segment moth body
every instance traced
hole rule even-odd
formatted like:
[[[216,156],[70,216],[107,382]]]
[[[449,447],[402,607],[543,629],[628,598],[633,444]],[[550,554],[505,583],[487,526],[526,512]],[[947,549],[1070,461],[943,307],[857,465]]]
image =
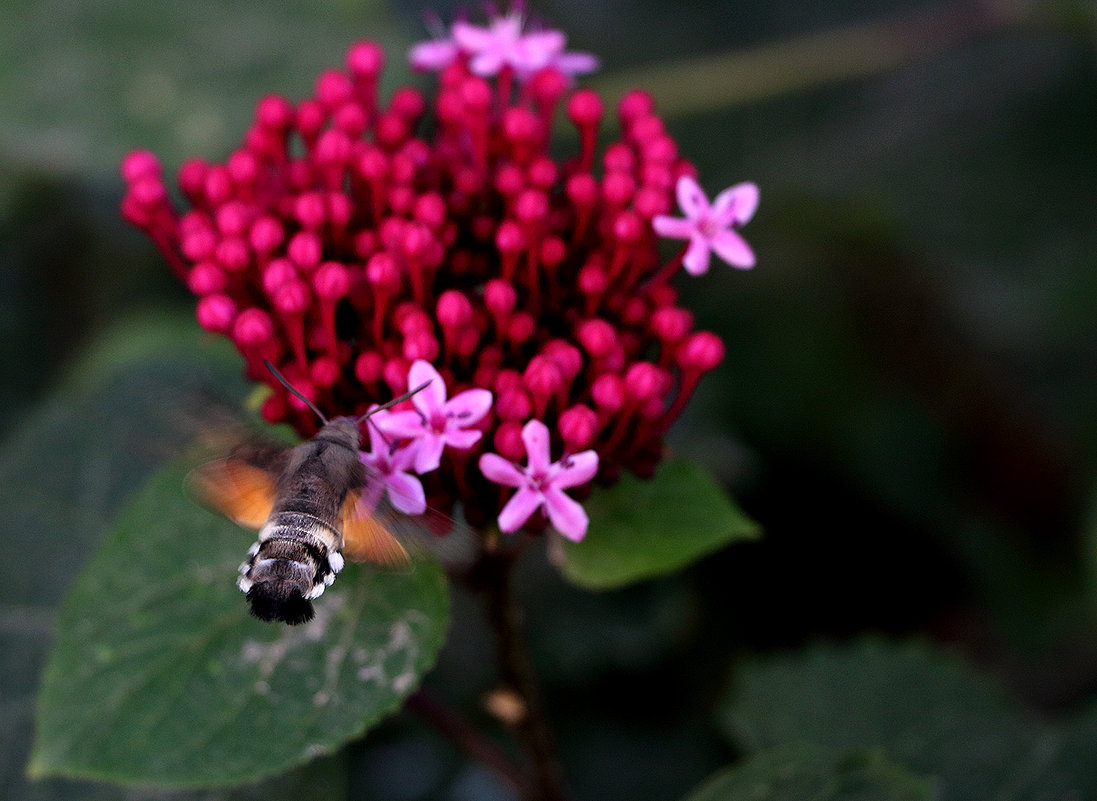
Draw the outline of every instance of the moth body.
[[[409,564],[408,553],[376,515],[376,509],[363,508],[359,501],[368,476],[359,456],[360,424],[371,415],[408,399],[428,385],[429,381],[357,418],[343,417],[328,420],[315,405],[288,383],[270,362],[266,362],[274,377],[318,415],[324,426],[309,440],[293,448],[271,445],[238,446],[227,458],[206,465],[193,473],[193,487],[207,504],[240,525],[259,532],[239,570],[237,585],[245,592],[253,615],[265,621],[280,620],[294,625],[313,618],[312,600],[320,596],[344,566],[344,551],[350,559],[391,567]]]
[[[291,623],[304,622],[313,616],[311,600],[319,597],[343,567],[342,509],[349,493],[362,487],[366,477],[358,456],[359,424],[352,418],[338,418],[328,423],[310,440],[289,451],[285,467],[276,484],[276,499],[272,510],[240,570],[238,585],[246,594],[253,613],[263,620],[279,619]]]

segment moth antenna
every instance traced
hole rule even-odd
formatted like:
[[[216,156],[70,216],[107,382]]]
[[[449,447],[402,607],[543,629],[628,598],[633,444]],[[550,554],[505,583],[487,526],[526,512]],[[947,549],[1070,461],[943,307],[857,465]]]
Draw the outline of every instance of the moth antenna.
[[[314,411],[325,425],[329,422],[323,413],[305,396],[287,381],[269,360],[264,359],[264,363],[277,380],[294,395],[308,406],[313,411]]]
[[[393,453],[398,442],[387,434],[379,427],[377,423],[371,420],[366,420],[367,425],[373,430],[376,430],[388,449],[389,453]]]
[[[433,379],[428,380],[412,390],[402,395],[387,402],[376,408],[365,413],[358,418],[358,422],[362,422],[374,414],[387,409],[404,401],[409,399],[429,385]]]

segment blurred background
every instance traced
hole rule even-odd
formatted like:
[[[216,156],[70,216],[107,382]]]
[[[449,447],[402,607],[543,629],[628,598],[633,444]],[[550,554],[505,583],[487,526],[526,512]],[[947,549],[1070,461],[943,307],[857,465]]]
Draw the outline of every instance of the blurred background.
[[[539,0],[529,11],[568,33],[570,49],[596,52],[604,67],[589,83],[612,102],[633,85],[648,89],[709,194],[746,179],[761,186],[761,210],[744,231],[759,257],[755,271],[739,273],[717,262],[703,280],[678,282],[700,325],[722,334],[729,353],[673,432],[673,449],[710,467],[766,532],[764,540],[714,555],[680,576],[598,596],[570,589],[537,557],[524,564],[522,583],[535,658],[542,670],[572,785],[580,798],[676,799],[735,753],[711,726],[711,711],[737,658],[866,634],[926,637],[974,662],[1028,709],[1053,719],[1089,703],[1097,692],[1097,31],[1091,2],[811,0],[696,2]],[[385,86],[427,82],[404,66],[406,46],[428,35],[423,19],[481,9],[455,3],[287,2],[8,0],[0,9],[0,479],[12,522],[0,529],[0,798],[144,798],[108,788],[22,779],[36,685],[55,606],[119,505],[189,435],[149,411],[176,382],[216,380],[204,351],[124,372],[110,388],[95,383],[96,360],[142,350],[149,319],[172,320],[188,332],[193,302],[143,236],[120,221],[118,161],[131,148],[152,148],[170,173],[188,155],[220,158],[237,142],[261,93],[306,96],[318,71],[337,64],[353,40],[376,38],[390,53]],[[401,716],[352,749],[349,798],[492,798],[502,790],[412,718]],[[457,595],[453,635],[431,688],[472,709],[491,683],[490,642],[472,600]],[[67,512],[49,514],[62,496]]]

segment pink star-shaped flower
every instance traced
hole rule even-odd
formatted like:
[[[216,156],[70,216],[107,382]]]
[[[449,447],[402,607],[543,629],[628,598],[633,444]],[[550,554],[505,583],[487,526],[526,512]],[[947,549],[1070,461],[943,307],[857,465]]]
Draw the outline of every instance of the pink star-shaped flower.
[[[368,424],[370,443],[370,452],[360,452],[359,457],[369,473],[369,478],[359,500],[371,514],[375,510],[386,492],[393,507],[402,514],[419,515],[426,511],[425,491],[420,480],[409,472],[413,466],[418,448],[418,441],[394,449],[382,432],[379,422],[392,413],[381,411],[372,416]]]
[[[421,475],[438,468],[443,450],[447,446],[459,449],[469,449],[483,436],[481,431],[467,429],[482,419],[490,410],[493,400],[492,392],[479,388],[466,390],[447,400],[446,388],[443,380],[435,368],[426,360],[416,360],[410,367],[408,377],[409,387],[415,387],[429,381],[429,385],[410,398],[416,410],[392,412],[376,422],[383,432],[395,438],[416,440],[418,445],[414,461],[414,470]]]
[[[507,533],[515,531],[522,526],[537,509],[543,507],[553,527],[569,540],[580,541],[585,537],[589,519],[582,506],[564,493],[564,489],[588,483],[598,470],[598,454],[593,450],[582,451],[550,464],[550,435],[548,427],[540,420],[532,419],[522,429],[522,438],[527,450],[527,466],[522,468],[495,453],[482,454],[479,461],[480,470],[489,480],[505,486],[516,487],[517,491],[504,506],[497,519],[501,531]]]
[[[523,80],[546,67],[553,66],[569,77],[597,70],[598,60],[591,54],[565,51],[566,37],[561,31],[550,29],[523,33],[524,19],[520,12],[513,11],[505,15],[490,18],[488,26],[479,26],[463,21],[456,21],[450,27],[450,38],[440,37],[414,45],[409,52],[409,62],[416,68],[434,71],[440,70],[447,66],[462,52],[469,57],[469,68],[474,74],[484,77],[494,76],[508,66]]]
[[[653,228],[659,236],[691,240],[682,260],[683,267],[692,275],[701,275],[708,271],[711,252],[715,251],[720,258],[733,267],[748,269],[755,265],[755,256],[749,245],[734,228],[749,221],[757,209],[759,194],[757,186],[752,183],[740,183],[721,192],[710,205],[706,194],[692,177],[684,175],[677,180],[676,193],[679,206],[685,217],[679,218],[660,214],[652,218]]]

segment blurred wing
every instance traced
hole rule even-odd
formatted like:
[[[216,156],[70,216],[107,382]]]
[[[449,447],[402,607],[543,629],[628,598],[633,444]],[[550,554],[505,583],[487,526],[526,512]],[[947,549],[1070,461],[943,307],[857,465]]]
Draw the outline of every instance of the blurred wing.
[[[351,491],[345,500],[342,509],[343,554],[352,561],[367,562],[391,568],[407,567],[411,561],[407,551],[382,522],[359,506],[359,494]]]
[[[224,515],[242,527],[260,529],[266,521],[275,503],[277,484],[276,477],[266,470],[234,456],[202,466],[195,470],[188,479],[188,484],[204,504]]]
[[[430,507],[418,514],[410,514],[399,510],[416,507],[416,501],[385,482],[383,477],[368,465],[364,465],[367,485],[375,481],[385,485],[379,500],[372,506],[363,499],[357,501],[357,518],[367,518],[391,537],[413,558],[434,558],[451,570],[469,566],[477,556],[481,541],[480,536],[466,524]],[[363,491],[362,495],[369,496],[373,493]],[[420,496],[417,504],[423,504]],[[348,537],[344,530],[344,541]]]

